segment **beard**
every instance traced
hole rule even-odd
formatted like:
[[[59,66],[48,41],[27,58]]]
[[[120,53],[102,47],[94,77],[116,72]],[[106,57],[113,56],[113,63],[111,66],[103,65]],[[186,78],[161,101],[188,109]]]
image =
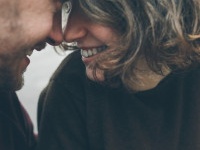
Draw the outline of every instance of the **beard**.
[[[19,54],[15,53],[13,54],[0,54],[0,89],[3,90],[15,91],[21,89],[24,84],[24,82],[23,73],[19,74],[19,62],[20,64]]]
[[[11,68],[0,67],[0,89],[15,91],[21,89],[24,84],[24,80],[23,76],[19,77],[21,76],[16,76],[14,72],[11,69]]]

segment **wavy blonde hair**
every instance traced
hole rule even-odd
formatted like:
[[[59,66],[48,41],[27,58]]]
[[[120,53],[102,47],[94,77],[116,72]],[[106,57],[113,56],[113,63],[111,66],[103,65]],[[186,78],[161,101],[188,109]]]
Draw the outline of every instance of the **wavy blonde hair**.
[[[103,57],[99,57],[96,61],[94,66],[94,77],[96,68],[104,70],[106,79],[110,83],[121,83],[130,89],[132,85],[132,81],[136,80],[134,72],[135,65],[141,56],[145,58],[151,70],[158,74],[163,74],[163,66],[167,66],[171,71],[175,71],[198,65],[200,61],[200,0],[120,0],[76,0],[77,3],[82,10],[92,21],[115,29],[120,36],[120,43],[116,46],[116,50],[111,53],[105,53]]]

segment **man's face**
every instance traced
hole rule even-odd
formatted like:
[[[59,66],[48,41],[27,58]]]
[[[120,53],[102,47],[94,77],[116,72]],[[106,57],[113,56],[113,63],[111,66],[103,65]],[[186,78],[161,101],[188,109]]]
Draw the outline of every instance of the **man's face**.
[[[55,40],[55,44],[59,44],[62,39],[62,33],[60,21],[60,14],[61,4],[60,0],[6,0],[0,0],[0,23],[2,27],[0,30],[0,84],[0,88],[7,89],[12,89],[17,90],[21,88],[23,84],[23,74],[30,61],[27,55],[30,55],[34,49],[39,50],[43,49],[45,47],[45,43],[50,40],[48,39]],[[53,38],[55,34],[58,38],[58,40]]]

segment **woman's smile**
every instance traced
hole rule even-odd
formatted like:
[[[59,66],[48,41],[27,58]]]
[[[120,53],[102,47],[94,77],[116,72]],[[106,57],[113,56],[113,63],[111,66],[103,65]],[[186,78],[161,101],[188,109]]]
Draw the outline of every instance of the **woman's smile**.
[[[100,54],[108,49],[108,47],[106,46],[102,46],[94,48],[81,49],[81,52],[82,60],[86,67],[94,61],[98,56]]]
[[[91,57],[101,52],[106,50],[108,47],[104,45],[105,46],[101,46],[92,48],[81,48],[81,53],[82,57],[89,58],[87,57]]]

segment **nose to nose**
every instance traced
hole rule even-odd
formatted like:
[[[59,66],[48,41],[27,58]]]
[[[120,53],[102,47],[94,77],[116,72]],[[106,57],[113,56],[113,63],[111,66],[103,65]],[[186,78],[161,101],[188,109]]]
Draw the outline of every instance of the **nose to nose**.
[[[86,20],[85,22],[85,18],[83,18],[81,14],[76,13],[72,14],[74,13],[70,14],[68,18],[67,25],[66,24],[63,36],[63,40],[66,42],[70,42],[69,43],[77,41],[75,42],[77,42],[84,38],[86,36],[87,36],[89,25],[89,24]]]
[[[62,43],[63,39],[62,32],[61,33],[58,31],[52,31],[47,39],[47,43],[48,43],[53,46],[56,46]]]
[[[49,36],[48,36],[46,41],[51,45],[55,46],[61,44],[61,43],[63,40],[62,26],[61,23],[61,11],[60,11],[56,13],[53,18],[53,23],[52,28],[49,34]]]

